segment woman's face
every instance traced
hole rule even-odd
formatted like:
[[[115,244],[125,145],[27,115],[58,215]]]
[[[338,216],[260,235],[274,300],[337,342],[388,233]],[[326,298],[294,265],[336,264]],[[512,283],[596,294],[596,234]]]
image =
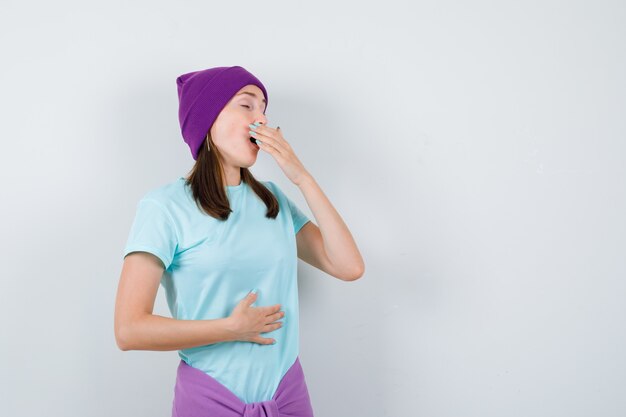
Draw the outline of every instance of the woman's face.
[[[250,141],[249,124],[256,122],[267,124],[267,117],[263,114],[265,107],[265,100],[262,90],[255,85],[246,85],[236,93],[221,111],[210,130],[213,143],[220,151],[225,169],[238,169],[242,167],[250,167],[255,163],[259,149]]]

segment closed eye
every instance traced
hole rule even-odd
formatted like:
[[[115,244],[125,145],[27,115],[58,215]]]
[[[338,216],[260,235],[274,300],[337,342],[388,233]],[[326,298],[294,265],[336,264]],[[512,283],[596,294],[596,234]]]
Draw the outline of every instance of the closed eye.
[[[250,106],[246,105],[242,105],[242,107],[252,108]]]

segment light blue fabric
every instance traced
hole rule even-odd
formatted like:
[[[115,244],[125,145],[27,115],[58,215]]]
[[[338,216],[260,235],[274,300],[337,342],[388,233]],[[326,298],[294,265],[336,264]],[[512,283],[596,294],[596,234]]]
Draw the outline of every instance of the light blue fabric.
[[[149,252],[160,258],[166,268],[161,280],[172,317],[184,320],[214,319],[228,317],[238,302],[254,288],[258,288],[258,296],[253,306],[281,305],[283,327],[260,336],[276,339],[277,343],[268,345],[242,341],[218,343],[180,350],[178,354],[187,364],[205,372],[220,382],[246,403],[265,401],[272,398],[282,378],[299,355],[299,324],[296,234],[309,219],[272,181],[261,181],[278,199],[280,211],[276,219],[265,218],[266,206],[247,184],[226,187],[232,212],[227,221],[221,221],[201,212],[193,199],[191,190],[182,178],[148,192],[140,200],[124,251],[124,256],[135,251]]]

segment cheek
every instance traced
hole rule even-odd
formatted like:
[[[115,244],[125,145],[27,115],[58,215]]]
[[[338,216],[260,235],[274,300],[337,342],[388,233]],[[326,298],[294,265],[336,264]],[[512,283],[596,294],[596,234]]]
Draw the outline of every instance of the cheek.
[[[237,130],[241,129],[244,123],[241,117],[235,114],[230,113],[227,115],[221,120],[222,123],[220,124],[221,128],[220,131],[227,133],[231,133]]]
[[[238,125],[241,125],[241,116],[227,108],[224,108],[220,113],[216,119],[212,127],[216,129],[216,133],[227,133],[231,130]]]
[[[240,129],[241,123],[236,121],[231,117],[225,117],[221,115],[219,120],[216,120],[211,129],[211,133],[215,141],[219,140],[223,140],[231,136],[239,129]]]
[[[234,112],[230,112],[222,111],[212,126],[210,131],[215,144],[224,150],[229,149],[238,149],[242,147],[241,137],[248,135],[248,129],[247,122],[241,115]]]

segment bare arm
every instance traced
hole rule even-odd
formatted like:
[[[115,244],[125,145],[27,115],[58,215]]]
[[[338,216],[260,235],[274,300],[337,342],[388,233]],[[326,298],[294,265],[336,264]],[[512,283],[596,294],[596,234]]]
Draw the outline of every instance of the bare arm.
[[[298,185],[319,225],[307,225],[303,227],[303,235],[298,240],[298,248],[302,259],[334,276],[349,281],[356,280],[364,274],[365,267],[363,259],[355,242],[347,226],[341,217],[315,180],[311,175],[306,175]]]
[[[125,257],[116,298],[114,326],[116,342],[120,350],[147,350],[162,351],[177,350],[221,342],[237,340],[230,317],[210,320],[180,320],[152,314],[156,296],[162,275],[164,271],[164,266],[156,256],[146,252],[134,252]]]
[[[133,350],[141,350],[164,351],[177,350],[221,342],[232,341],[231,335],[226,318],[210,320],[181,320],[150,314],[136,319],[132,322],[116,337],[118,346],[122,351]]]

